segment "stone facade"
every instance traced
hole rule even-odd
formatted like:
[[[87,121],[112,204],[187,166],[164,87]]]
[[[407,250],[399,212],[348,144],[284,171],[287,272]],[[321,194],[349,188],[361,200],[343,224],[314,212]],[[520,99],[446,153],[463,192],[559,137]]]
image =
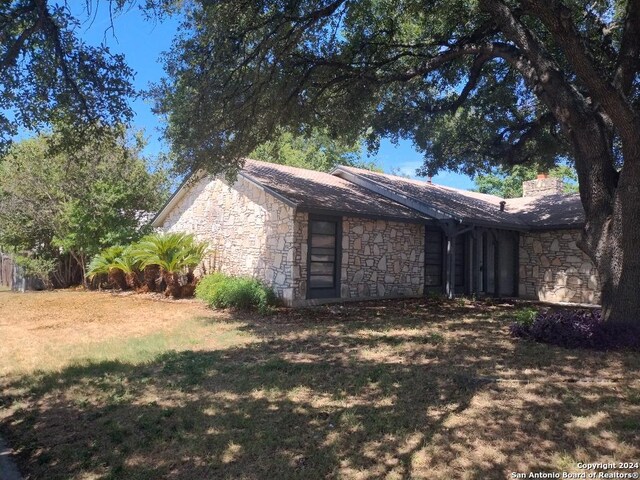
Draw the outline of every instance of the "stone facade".
[[[424,283],[424,225],[390,221],[345,217],[342,223],[343,232],[342,243],[341,298],[385,297],[394,296],[418,296],[423,293]]]
[[[600,302],[600,291],[599,282],[596,270],[590,259],[576,244],[580,237],[580,231],[575,229],[523,233],[520,237],[519,259],[520,263],[519,276],[520,280],[519,291],[521,297],[553,302],[567,302],[596,304]]]
[[[522,185],[523,189],[523,197],[532,197],[559,194],[563,193],[564,184],[561,178],[548,177],[544,178],[539,178],[528,181],[524,181]]]
[[[299,263],[301,256],[299,238],[293,209],[241,176],[232,186],[222,179],[207,177],[189,186],[187,192],[171,210],[163,222],[161,230],[194,233],[198,238],[209,242],[212,252],[204,265],[205,272],[217,270],[228,274],[256,277],[275,289],[277,295],[289,303],[293,300],[296,287],[300,281]]]
[[[307,265],[309,214],[297,211],[242,176],[231,186],[224,179],[207,177],[191,184],[167,214],[160,228],[166,231],[189,232],[210,243],[212,253],[203,266],[204,271],[218,270],[229,274],[256,277],[272,287],[287,304],[300,305],[315,302],[307,299]],[[344,216],[342,220],[342,246],[340,298],[355,299],[422,295],[424,291],[424,225]],[[554,302],[599,303],[600,293],[597,273],[589,258],[576,246],[581,231],[574,229],[520,233],[519,251],[519,293],[522,297]]]
[[[308,214],[305,212],[297,212],[294,221],[294,245],[298,246],[293,269],[292,283],[291,287],[293,291],[293,299],[298,303],[304,303],[303,300],[306,299],[307,291],[307,265],[308,243]]]
[[[308,213],[298,212],[241,176],[232,186],[222,179],[206,177],[189,186],[186,192],[164,219],[160,230],[194,233],[198,238],[209,242],[212,252],[201,268],[201,272],[218,271],[233,275],[249,276],[260,279],[273,288],[287,304],[301,305],[307,303]],[[372,297],[417,296],[422,294],[424,282],[424,229],[423,225],[379,220],[344,217],[342,223],[341,297],[347,299]]]

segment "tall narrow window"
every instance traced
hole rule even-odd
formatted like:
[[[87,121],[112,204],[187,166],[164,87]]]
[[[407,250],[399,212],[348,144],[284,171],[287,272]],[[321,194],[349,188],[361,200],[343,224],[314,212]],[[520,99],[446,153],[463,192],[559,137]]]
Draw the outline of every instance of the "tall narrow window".
[[[425,285],[427,288],[442,287],[443,258],[443,235],[441,230],[437,229],[426,229],[425,248]]]
[[[466,246],[466,234],[461,235],[457,235],[455,239],[455,288],[456,293],[464,293],[465,279],[465,268]]]
[[[339,219],[310,219],[309,228],[308,280],[309,284],[309,298],[334,298],[339,297],[338,272],[338,245],[340,229]]]

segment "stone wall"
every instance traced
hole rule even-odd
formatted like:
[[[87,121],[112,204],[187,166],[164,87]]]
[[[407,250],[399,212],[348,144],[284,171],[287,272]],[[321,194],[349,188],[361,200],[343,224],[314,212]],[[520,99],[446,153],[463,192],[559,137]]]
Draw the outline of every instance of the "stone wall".
[[[423,294],[424,278],[424,225],[379,220],[345,217],[343,221],[341,287],[341,298],[401,296],[417,296]]]
[[[204,268],[210,271],[216,270],[229,274],[255,277],[273,287],[279,297],[290,303],[294,298],[294,289],[299,290],[300,275],[299,268],[301,255],[298,231],[295,226],[293,209],[254,184],[241,177],[231,186],[223,179],[207,177],[187,187],[187,192],[168,214],[160,228],[165,231],[176,231],[194,233],[197,237],[210,243],[212,253],[205,263]]]
[[[598,277],[594,266],[588,256],[577,247],[576,243],[580,236],[580,231],[574,229],[521,233],[519,254],[520,268],[519,276],[520,280],[519,291],[521,297],[553,302],[568,302],[596,304],[600,302],[600,293]]]
[[[306,299],[307,289],[307,265],[308,243],[308,214],[304,212],[297,212],[294,219],[294,245],[297,246],[293,269],[291,289],[293,289],[292,293],[293,299],[298,301]]]
[[[523,197],[531,197],[548,195],[559,194],[563,194],[564,184],[561,178],[548,177],[546,178],[540,178],[523,182],[522,186],[523,188]]]

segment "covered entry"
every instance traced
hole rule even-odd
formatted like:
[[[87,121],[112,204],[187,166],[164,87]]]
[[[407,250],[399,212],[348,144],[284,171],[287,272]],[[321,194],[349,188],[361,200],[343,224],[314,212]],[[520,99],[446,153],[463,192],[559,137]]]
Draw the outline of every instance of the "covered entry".
[[[469,294],[503,296],[516,296],[518,291],[517,284],[518,252],[519,234],[515,231],[484,228],[472,226],[461,226],[450,223],[438,225],[427,225],[425,229],[425,292],[441,292],[450,297],[462,294]]]

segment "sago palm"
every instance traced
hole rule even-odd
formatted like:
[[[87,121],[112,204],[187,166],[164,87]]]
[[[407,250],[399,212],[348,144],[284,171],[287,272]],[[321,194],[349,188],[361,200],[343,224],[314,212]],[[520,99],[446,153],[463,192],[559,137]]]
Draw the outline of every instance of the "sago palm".
[[[113,246],[104,250],[94,257],[88,265],[87,276],[88,280],[92,280],[99,275],[106,275],[110,283],[122,289],[127,289],[127,284],[125,274],[117,263],[125,250],[125,247],[119,246]]]
[[[134,289],[138,288],[140,284],[138,277],[139,269],[139,262],[133,254],[134,250],[134,246],[128,246],[113,262],[113,268],[120,270],[124,274],[127,286]]]
[[[132,254],[140,264],[140,269],[155,265],[159,267],[167,287],[166,293],[176,298],[181,297],[181,287],[180,282],[181,276],[190,274],[197,265],[203,260],[207,247],[207,243],[197,241],[193,235],[182,233],[156,233],[145,237],[135,245]]]

